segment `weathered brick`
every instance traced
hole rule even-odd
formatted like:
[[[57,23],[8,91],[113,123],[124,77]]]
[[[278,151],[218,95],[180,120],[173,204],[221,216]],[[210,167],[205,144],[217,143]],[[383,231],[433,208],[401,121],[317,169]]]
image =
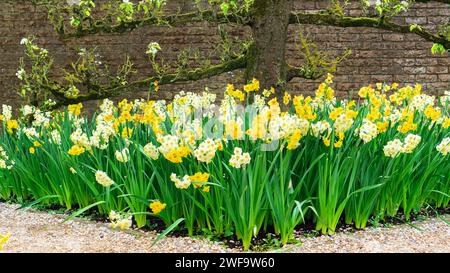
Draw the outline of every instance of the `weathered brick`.
[[[448,68],[444,66],[430,66],[432,67],[427,67],[427,73],[434,74],[448,74]]]

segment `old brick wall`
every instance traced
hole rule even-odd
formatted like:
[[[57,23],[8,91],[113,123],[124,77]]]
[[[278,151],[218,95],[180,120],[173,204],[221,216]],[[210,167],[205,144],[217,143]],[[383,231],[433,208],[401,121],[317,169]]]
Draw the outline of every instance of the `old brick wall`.
[[[124,35],[108,35],[102,34],[64,42],[59,40],[47,20],[45,11],[32,5],[30,0],[2,0],[0,11],[0,103],[18,105],[21,101],[15,93],[19,82],[15,75],[20,57],[24,56],[19,42],[23,36],[36,35],[38,44],[48,49],[55,58],[57,69],[55,75],[61,75],[61,68],[68,68],[71,61],[77,58],[73,47],[97,47],[103,62],[116,65],[122,62],[126,54],[130,54],[139,74],[135,77],[143,77],[152,72],[145,51],[147,44],[153,41],[159,42],[163,46],[162,56],[167,60],[174,59],[180,50],[188,48],[199,49],[207,55],[218,41],[217,27],[209,23],[201,23],[172,28],[163,27],[143,28]],[[304,26],[291,25],[289,31],[288,57],[291,64],[300,64],[301,60],[297,47],[299,33],[303,32],[323,50],[327,50],[334,54],[340,54],[347,48],[352,49],[353,54],[339,66],[335,74],[336,88],[341,96],[345,96],[347,92],[369,83],[384,82],[412,83],[422,82],[429,92],[437,93],[450,88],[450,56],[433,56],[430,52],[431,44],[412,34],[400,34],[369,28],[342,28],[302,25]],[[415,23],[422,24],[434,30],[437,24],[450,21],[450,6],[438,3],[417,3],[411,10],[395,19],[400,23],[407,24]],[[203,91],[205,85],[215,92],[221,93],[226,83],[232,82],[237,83],[242,82],[242,70],[209,79],[191,83],[182,83],[163,86],[158,97],[169,99],[178,91]],[[318,83],[295,78],[289,85],[289,90],[298,93],[311,94]],[[295,4],[296,10],[322,10],[328,1],[297,0]],[[235,35],[246,36],[250,33],[248,28],[234,28],[229,31]],[[188,9],[190,0],[172,0],[173,5]],[[351,6],[350,15],[358,15],[359,11],[356,4]],[[142,92],[125,97],[145,97],[146,93]]]

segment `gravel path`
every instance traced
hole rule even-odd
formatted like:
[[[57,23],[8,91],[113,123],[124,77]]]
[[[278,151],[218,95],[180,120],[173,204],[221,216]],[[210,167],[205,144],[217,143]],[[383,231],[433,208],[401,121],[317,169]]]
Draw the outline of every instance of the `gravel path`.
[[[27,210],[17,210],[18,205],[0,203],[0,234],[5,235],[8,231],[12,234],[9,240],[4,246],[3,252],[83,252],[168,252],[230,252],[225,247],[205,239],[197,239],[185,237],[176,238],[170,237],[163,238],[155,246],[151,246],[157,235],[155,232],[145,232],[137,230],[129,230],[124,232],[111,229],[107,223],[99,223],[83,219],[75,219],[62,223],[66,215],[48,213],[31,209]]]
[[[172,237],[164,238],[151,248],[151,244],[158,234],[152,232],[146,232],[135,230],[124,232],[112,230],[106,223],[99,223],[83,219],[76,219],[62,223],[65,216],[60,214],[55,214],[31,210],[17,210],[18,205],[0,203],[0,234],[5,235],[8,231],[12,234],[10,239],[4,246],[3,252],[233,252],[238,250],[228,249],[222,245],[205,239],[198,239],[183,237],[176,238]],[[302,245],[289,245],[274,252],[450,252],[450,226],[438,218],[414,223],[415,228],[410,225],[400,225],[388,228],[369,228],[363,231],[339,233],[333,236],[323,236],[312,238],[301,237]],[[450,215],[446,217],[450,222]]]
[[[341,253],[353,252],[368,253],[395,253],[399,252],[404,253],[432,253],[441,252],[450,253],[450,221],[450,215],[440,216],[446,219],[447,223],[439,218],[433,218],[422,221],[416,221],[409,224],[402,224],[389,227],[375,228],[369,228],[352,232],[345,232],[337,233],[332,236],[322,236],[311,238],[298,238],[304,243],[299,246],[286,246],[279,251],[282,252],[291,252],[318,253],[322,252]]]

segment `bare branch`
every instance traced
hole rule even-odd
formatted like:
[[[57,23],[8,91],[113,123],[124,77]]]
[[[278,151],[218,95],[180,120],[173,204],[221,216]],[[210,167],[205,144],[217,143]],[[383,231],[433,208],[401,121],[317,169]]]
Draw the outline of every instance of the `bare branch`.
[[[159,85],[171,84],[172,83],[194,81],[207,78],[238,69],[245,68],[247,62],[247,58],[246,54],[226,62],[205,68],[199,68],[182,73],[172,74],[167,74],[160,77],[154,76],[117,87],[108,88],[85,94],[81,94],[75,97],[67,97],[64,91],[63,85],[57,82],[43,87],[49,90],[56,98],[57,102],[53,109],[66,105],[87,101],[114,97],[129,92],[141,91],[157,80]]]
[[[361,17],[339,16],[328,13],[291,13],[290,20],[290,24],[307,24],[342,27],[344,28],[349,27],[371,27],[401,33],[412,33],[417,35],[428,41],[441,44],[447,49],[450,49],[450,41],[444,37],[430,32],[419,26],[415,27],[411,27],[406,25],[401,25],[387,21],[387,19],[371,17]]]

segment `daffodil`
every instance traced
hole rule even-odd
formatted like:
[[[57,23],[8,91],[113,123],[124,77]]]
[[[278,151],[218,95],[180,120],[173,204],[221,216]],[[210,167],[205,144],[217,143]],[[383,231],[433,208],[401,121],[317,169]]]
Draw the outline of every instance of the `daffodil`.
[[[151,202],[149,206],[152,211],[153,214],[158,214],[166,208],[166,204],[165,203],[161,203],[158,199],[158,201],[155,201]]]
[[[74,145],[69,149],[68,153],[69,155],[76,156],[83,154],[85,152],[85,148],[82,147],[78,145]]]
[[[114,183],[114,182],[105,172],[98,170],[97,172],[96,170],[95,176],[97,183],[98,183],[104,187],[109,187],[113,185]]]

